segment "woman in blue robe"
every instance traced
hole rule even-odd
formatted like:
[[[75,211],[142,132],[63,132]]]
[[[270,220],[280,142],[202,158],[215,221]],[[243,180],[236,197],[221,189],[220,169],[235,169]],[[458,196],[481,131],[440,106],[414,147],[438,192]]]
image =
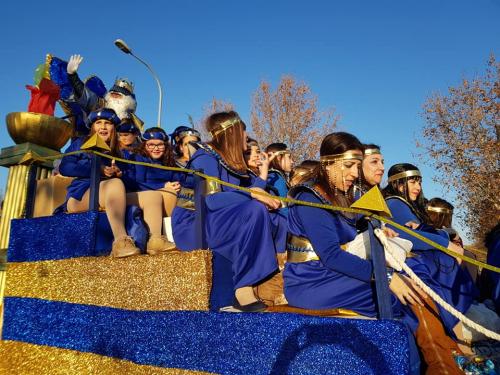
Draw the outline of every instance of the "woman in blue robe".
[[[172,213],[172,231],[175,243],[178,249],[185,251],[192,251],[199,247],[196,242],[195,233],[195,214],[194,191],[194,176],[189,173],[181,173],[180,176],[181,189],[178,194],[177,204]],[[184,126],[177,127],[172,135],[174,143],[174,149],[176,156],[175,162],[177,167],[182,168],[186,168],[190,160],[193,147],[190,142],[197,142],[201,141],[201,135],[197,130]]]
[[[470,274],[459,263],[457,259],[402,231],[394,228],[399,234],[401,238],[411,241],[413,245],[412,252],[416,257],[407,259],[407,264],[435,291],[443,297],[445,301],[461,312],[466,313],[478,293],[475,287]],[[458,254],[463,254],[463,249],[449,240],[447,233],[436,229],[428,224],[428,219],[425,209],[424,198],[421,185],[422,178],[418,168],[410,164],[403,163],[392,166],[388,173],[388,185],[383,191],[388,206],[395,222],[412,228],[415,232],[432,241]],[[450,335],[461,331],[455,328],[459,320],[439,306],[441,318]]]
[[[111,254],[114,257],[125,257],[140,254],[140,250],[136,247],[133,239],[127,233],[125,226],[125,212],[127,203],[138,206],[143,210],[145,220],[148,225],[151,236],[147,244],[148,253],[159,246],[157,236],[161,234],[161,228],[155,224],[161,220],[161,212],[157,208],[157,203],[161,203],[161,195],[149,194],[138,197],[127,195],[123,179],[129,170],[127,164],[117,163],[106,158],[102,158],[102,168],[99,192],[99,205],[105,209],[114,238]],[[62,175],[75,178],[67,188],[66,209],[69,213],[87,211],[89,206],[91,163],[91,155],[84,153],[80,153],[63,157],[60,166],[60,171]],[[91,113],[88,118],[88,125],[90,129],[90,136],[76,139],[67,149],[67,153],[80,150],[83,144],[95,134],[103,140],[111,148],[110,155],[118,157],[122,157],[118,145],[117,133],[115,126],[120,122],[115,112],[110,109],[104,108]]]
[[[269,197],[265,191],[266,181],[256,177],[254,184],[250,186],[252,193],[237,190],[229,186],[221,185],[214,181],[208,180],[206,202],[207,209],[205,224],[208,245],[210,249],[229,260],[232,264],[233,281],[235,293],[233,308],[239,311],[251,312],[264,310],[267,306],[255,297],[253,287],[277,271],[276,251],[273,239],[273,227],[268,209],[273,210],[279,208],[279,201]],[[207,144],[200,143],[189,164],[191,169],[202,170],[206,174],[226,182],[240,186],[247,184],[248,178],[243,154],[246,148],[246,126],[235,111],[212,114],[207,121],[207,130],[212,136],[212,140]]]
[[[286,144],[282,143],[273,143],[266,147],[266,152],[270,160],[270,164],[267,181],[269,185],[273,186],[278,192],[280,197],[286,197],[290,186],[288,180],[288,175],[292,170],[293,166],[293,162],[290,150],[288,150]]]

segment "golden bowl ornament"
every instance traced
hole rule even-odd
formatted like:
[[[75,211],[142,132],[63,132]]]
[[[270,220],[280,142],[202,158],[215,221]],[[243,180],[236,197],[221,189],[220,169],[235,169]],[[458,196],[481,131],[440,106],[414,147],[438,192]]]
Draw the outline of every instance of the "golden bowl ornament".
[[[73,133],[73,125],[69,122],[56,117],[44,114],[29,112],[13,112],[6,115],[6,119],[7,127],[9,134],[16,144],[28,142],[55,150],[59,151],[67,142]]]

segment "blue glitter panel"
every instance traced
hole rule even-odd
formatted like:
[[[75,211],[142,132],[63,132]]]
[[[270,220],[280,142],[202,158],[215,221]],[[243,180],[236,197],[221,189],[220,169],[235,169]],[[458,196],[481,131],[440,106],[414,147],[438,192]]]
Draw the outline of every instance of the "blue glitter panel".
[[[97,216],[98,214],[94,212],[86,212],[77,214],[63,214],[45,217],[30,219],[18,219],[12,220],[9,247],[7,257],[8,262],[17,262],[64,259],[68,258],[99,255],[94,250]]]
[[[160,367],[170,367],[230,374],[406,374],[409,368],[409,353],[406,327],[395,321],[383,321],[325,318],[276,313],[244,314],[185,311],[160,312],[144,311],[129,311],[110,308],[24,298],[6,297],[5,302],[5,316],[3,332],[3,339],[12,340],[94,353]]]

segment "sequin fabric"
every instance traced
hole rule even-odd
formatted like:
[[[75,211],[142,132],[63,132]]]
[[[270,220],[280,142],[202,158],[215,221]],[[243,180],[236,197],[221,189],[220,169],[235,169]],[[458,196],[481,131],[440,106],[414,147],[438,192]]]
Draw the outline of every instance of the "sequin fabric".
[[[152,366],[141,365],[128,361],[104,356],[91,353],[84,353],[72,350],[58,348],[12,341],[0,341],[0,372],[8,374],[35,374],[39,375],[44,374],[57,375],[80,374],[119,374],[142,375],[202,375],[210,373],[196,371],[184,370],[176,368],[160,368]]]
[[[26,297],[120,308],[132,310],[208,310],[212,279],[211,252],[204,250],[190,252],[161,254],[157,256],[142,255],[134,257],[119,259],[108,257],[85,257],[53,261],[9,263],[8,268],[7,286],[5,292],[6,296]]]
[[[395,321],[381,321],[312,317],[290,314],[229,314],[194,311],[174,311],[168,312],[134,311],[25,298],[7,297],[5,302],[5,322],[3,339],[69,349],[123,359],[144,365],[202,371],[224,374],[401,374],[408,373],[409,353],[406,327]]]

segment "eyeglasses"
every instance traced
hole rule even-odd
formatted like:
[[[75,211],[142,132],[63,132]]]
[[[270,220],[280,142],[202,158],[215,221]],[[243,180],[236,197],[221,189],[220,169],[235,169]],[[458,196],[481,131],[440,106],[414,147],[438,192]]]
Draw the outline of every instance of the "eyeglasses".
[[[165,144],[146,144],[145,146],[148,150],[152,150],[151,151],[156,149],[160,150],[164,150],[165,148]]]

